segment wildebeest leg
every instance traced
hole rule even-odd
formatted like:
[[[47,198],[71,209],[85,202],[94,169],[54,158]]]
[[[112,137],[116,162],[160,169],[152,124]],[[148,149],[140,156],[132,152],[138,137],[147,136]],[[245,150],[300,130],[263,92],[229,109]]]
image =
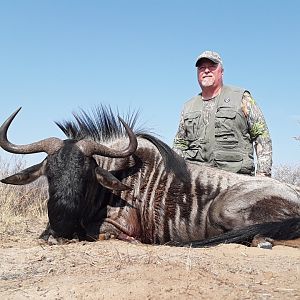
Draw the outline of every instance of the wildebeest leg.
[[[120,240],[126,241],[133,244],[137,244],[141,243],[140,241],[135,238],[131,236],[129,236],[123,233],[121,233],[116,237]]]
[[[300,248],[300,238],[296,239],[290,240],[274,240],[273,243],[274,246],[279,245],[280,245],[296,248]]]
[[[99,229],[100,227],[99,222],[96,222],[88,223],[88,225],[84,225],[83,221],[82,223],[81,221],[82,230],[83,228],[82,234],[83,235],[79,237],[80,240],[95,241],[99,240]]]
[[[121,240],[130,242],[131,243],[139,243],[139,241],[133,236],[133,232],[128,228],[124,226],[123,226],[116,221],[112,219],[108,218],[105,219],[106,222],[111,224],[115,227],[120,231],[117,235],[117,238]]]
[[[211,237],[224,232],[245,227],[249,225],[271,222],[281,221],[287,219],[300,217],[300,205],[299,194],[293,189],[287,189],[277,188],[272,182],[264,181],[258,179],[247,182],[238,183],[220,194],[213,201],[210,205],[207,212],[207,218],[206,237]]]
[[[109,231],[101,232],[100,234],[99,229],[100,227],[99,223],[92,223],[87,226],[84,227],[86,231],[85,238],[85,240],[90,241],[96,241],[107,240],[116,238],[120,238],[119,237],[121,233],[116,232],[116,230],[109,228],[111,229],[105,229]],[[114,225],[114,226],[118,228],[119,224],[116,226],[115,222]],[[111,223],[110,221],[107,221],[107,219],[105,219],[106,222]]]
[[[261,235],[256,235],[253,239],[250,246],[255,247],[266,249],[272,249],[273,244],[274,240],[267,237],[259,236]]]
[[[114,239],[116,238],[123,241],[127,241],[127,242],[135,244],[140,243],[140,241],[131,236],[129,236],[121,232],[117,236],[113,234],[106,232],[107,233],[103,233],[99,234],[98,239],[99,240],[105,240]]]
[[[228,197],[227,191],[226,191],[219,194],[213,201],[209,206],[207,211],[206,218],[206,223],[205,238],[208,238],[219,235],[223,233],[239,227],[243,222],[243,218],[241,218],[240,214],[231,208],[231,204],[232,202]]]
[[[261,236],[257,235],[259,236],[255,236],[251,244],[251,246],[271,249],[268,247],[263,246],[268,244],[267,243],[271,244],[271,246],[275,246],[279,245],[291,247],[296,248],[300,248],[300,238],[291,240],[276,240],[266,237]]]
[[[105,219],[103,219],[103,222],[100,227],[100,240],[104,233],[105,234],[104,238],[105,240],[107,235],[113,236],[118,239],[126,241],[135,243],[141,240],[141,226],[137,212],[137,210],[133,208],[121,210],[121,212],[119,208],[110,208]]]
[[[50,224],[49,221],[46,227],[46,228],[39,237],[39,239],[43,240],[45,242],[50,245],[63,244],[64,242],[63,240],[55,237],[55,233],[52,229]]]
[[[79,240],[83,240],[85,238],[82,238],[83,236],[84,235],[82,230],[80,230],[75,234],[74,235],[73,239],[68,239],[57,236],[57,235],[53,229],[52,229],[50,224],[48,221],[46,228],[41,234],[39,237],[39,238],[50,245],[57,244],[62,244],[74,242],[79,239]]]
[[[44,231],[43,231],[39,237],[39,239],[41,239],[47,242],[51,234],[52,236],[53,232],[51,228],[50,223],[48,222],[46,227]]]

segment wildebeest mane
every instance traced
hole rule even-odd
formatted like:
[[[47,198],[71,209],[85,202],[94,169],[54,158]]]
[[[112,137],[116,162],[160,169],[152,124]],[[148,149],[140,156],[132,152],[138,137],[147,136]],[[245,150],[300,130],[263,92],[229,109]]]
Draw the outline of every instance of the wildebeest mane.
[[[126,132],[124,128],[121,124],[116,115],[109,106],[100,105],[88,112],[81,109],[79,113],[72,112],[75,120],[58,122],[55,122],[68,138],[77,140],[86,139],[91,139],[98,142],[103,143],[117,139],[126,136]],[[135,128],[138,120],[139,111],[135,112],[128,112],[123,118],[124,120],[134,132],[137,136],[145,139],[152,143],[159,151],[163,159],[167,171],[171,171],[185,182],[189,178],[186,163],[183,158],[178,155],[166,144],[156,137],[148,130],[141,128]]]
[[[73,115],[75,120],[71,121],[55,122],[68,138],[76,140],[87,139],[91,139],[101,143],[106,142],[117,139],[126,135],[126,131],[110,107],[101,105],[96,107],[89,112],[85,112],[82,108],[79,113],[73,112]],[[130,112],[125,116],[123,118],[124,120],[134,132],[136,134],[145,131],[142,129],[135,129],[138,117],[138,112]]]

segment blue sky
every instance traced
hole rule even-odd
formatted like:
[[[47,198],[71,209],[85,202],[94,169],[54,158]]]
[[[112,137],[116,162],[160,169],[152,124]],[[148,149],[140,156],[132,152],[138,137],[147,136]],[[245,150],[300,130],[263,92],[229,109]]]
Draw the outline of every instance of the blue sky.
[[[300,67],[300,1],[266,1],[259,0],[245,1],[232,0],[200,1],[157,0],[149,1],[125,1],[27,0],[1,0],[0,5],[0,99],[1,103],[0,118],[1,123],[19,107],[23,107],[10,129],[9,138],[16,144],[27,143],[51,136],[64,137],[53,121],[71,118],[71,112],[80,108],[89,109],[100,103],[116,108],[125,114],[129,109],[140,110],[140,119],[170,145],[177,130],[180,112],[185,101],[199,92],[194,63],[198,54],[207,49],[218,51],[222,56],[225,70],[224,83],[248,88],[263,111],[273,139],[273,160],[275,165],[300,163],[300,142],[295,141],[292,137],[300,135],[299,71]],[[39,155],[29,155],[26,160],[39,162]],[[0,157],[6,157],[4,151],[0,150]]]

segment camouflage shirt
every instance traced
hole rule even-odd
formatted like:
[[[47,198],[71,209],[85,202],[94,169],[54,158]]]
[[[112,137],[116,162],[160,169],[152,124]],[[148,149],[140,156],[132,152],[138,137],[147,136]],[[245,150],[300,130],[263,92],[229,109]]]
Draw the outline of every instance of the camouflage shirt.
[[[268,128],[263,115],[260,109],[253,98],[250,93],[246,91],[243,95],[241,106],[243,112],[247,121],[250,136],[253,142],[254,147],[256,154],[257,160],[257,164],[256,173],[260,175],[271,176],[272,160],[272,144]],[[189,143],[186,139],[186,134],[185,130],[183,116],[183,112],[181,115],[178,131],[175,137],[174,141],[173,148],[176,152],[182,156],[184,156],[182,151],[188,149]],[[211,114],[216,104],[215,98],[207,101],[203,101],[203,109],[204,123],[208,125]]]

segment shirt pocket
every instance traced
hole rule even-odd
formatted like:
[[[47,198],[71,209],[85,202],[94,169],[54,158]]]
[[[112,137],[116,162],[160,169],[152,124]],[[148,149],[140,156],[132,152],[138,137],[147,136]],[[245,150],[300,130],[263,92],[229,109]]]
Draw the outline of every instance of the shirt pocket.
[[[238,144],[238,140],[233,132],[218,132],[220,133],[215,133],[215,138],[217,145],[227,149],[235,148]]]
[[[234,129],[236,125],[235,122],[237,112],[229,108],[222,108],[216,112],[215,121],[215,138],[217,143],[229,148],[233,147],[238,144],[238,140],[235,135],[235,130]]]
[[[184,123],[186,136],[187,140],[192,141],[196,140],[198,135],[199,130],[199,126],[201,114],[200,110],[195,112],[191,112],[184,114]]]
[[[214,153],[215,159],[214,158],[215,164],[215,166],[221,169],[232,172],[238,172],[241,170],[243,162],[243,158],[242,154],[235,152],[217,151]]]

